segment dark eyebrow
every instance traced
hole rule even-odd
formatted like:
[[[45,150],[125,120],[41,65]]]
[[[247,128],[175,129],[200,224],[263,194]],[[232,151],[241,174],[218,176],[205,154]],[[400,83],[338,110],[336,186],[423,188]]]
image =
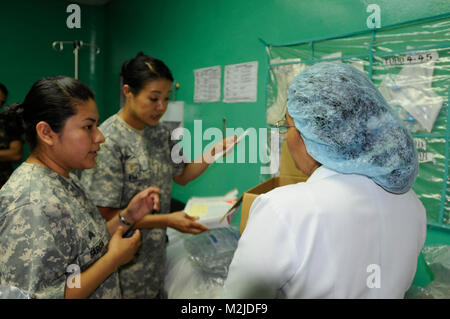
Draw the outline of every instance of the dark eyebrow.
[[[93,121],[91,122],[95,123],[98,121],[96,119],[88,117],[89,118],[85,118],[84,121]]]
[[[152,93],[157,93],[162,94],[162,92],[158,90],[153,90],[149,92]],[[173,91],[171,90],[170,89],[168,93],[171,93]]]

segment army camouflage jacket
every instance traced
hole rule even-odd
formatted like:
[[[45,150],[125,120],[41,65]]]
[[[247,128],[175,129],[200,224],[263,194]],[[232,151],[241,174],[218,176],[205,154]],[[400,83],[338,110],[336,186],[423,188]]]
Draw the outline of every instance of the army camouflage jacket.
[[[87,197],[75,178],[64,178],[48,168],[33,164],[23,163],[14,172],[9,180],[0,191],[0,285],[17,287],[33,298],[64,298],[66,282],[78,267],[79,271],[83,272],[106,253],[110,237],[106,223],[97,209]],[[112,274],[91,294],[89,298],[121,298],[117,271]]]
[[[170,213],[170,203],[173,177],[182,174],[185,163],[175,164],[171,158],[171,151],[175,142],[171,140],[170,131],[163,123],[153,127],[147,126],[142,132],[131,127],[117,115],[113,115],[99,127],[105,137],[105,142],[101,146],[97,154],[95,168],[82,171],[80,180],[87,193],[97,206],[116,208],[125,208],[133,197],[139,192],[150,186],[160,187],[160,211],[155,213],[165,214]],[[134,260],[119,270],[122,294],[124,298],[155,298],[162,290],[164,281],[166,253],[166,229],[141,229],[142,243]]]

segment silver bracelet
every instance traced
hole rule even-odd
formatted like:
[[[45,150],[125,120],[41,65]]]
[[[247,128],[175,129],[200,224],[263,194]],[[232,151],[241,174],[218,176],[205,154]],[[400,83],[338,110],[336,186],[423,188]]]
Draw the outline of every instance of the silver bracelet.
[[[122,214],[121,216],[122,211],[120,211],[118,215],[120,222],[129,227],[133,225],[132,224],[126,221],[125,218],[123,218]]]

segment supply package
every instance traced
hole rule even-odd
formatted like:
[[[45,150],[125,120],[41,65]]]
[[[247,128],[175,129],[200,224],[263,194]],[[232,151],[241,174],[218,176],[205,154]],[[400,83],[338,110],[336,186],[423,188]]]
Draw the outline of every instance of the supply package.
[[[236,188],[223,196],[201,197],[191,197],[186,204],[184,211],[189,215],[195,217],[199,217],[198,222],[211,229],[229,226],[237,211],[233,206],[236,202],[238,191]]]

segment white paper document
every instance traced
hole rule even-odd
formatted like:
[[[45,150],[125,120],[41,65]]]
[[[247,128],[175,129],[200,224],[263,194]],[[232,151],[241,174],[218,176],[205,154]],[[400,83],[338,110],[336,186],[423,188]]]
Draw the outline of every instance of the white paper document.
[[[210,67],[198,69],[194,70],[195,83],[194,92],[194,103],[209,102],[216,102],[220,101],[221,91],[221,66],[213,66],[215,67]]]
[[[195,217],[199,217],[198,222],[206,226],[211,229],[215,228],[226,227],[230,225],[231,221],[235,214],[237,209],[231,210],[236,202],[238,191],[235,189],[222,196],[206,197],[192,197],[187,203],[184,210],[188,215]]]
[[[242,102],[257,102],[257,80],[258,62],[256,61],[225,66],[224,85],[224,98],[223,102],[229,103]]]

